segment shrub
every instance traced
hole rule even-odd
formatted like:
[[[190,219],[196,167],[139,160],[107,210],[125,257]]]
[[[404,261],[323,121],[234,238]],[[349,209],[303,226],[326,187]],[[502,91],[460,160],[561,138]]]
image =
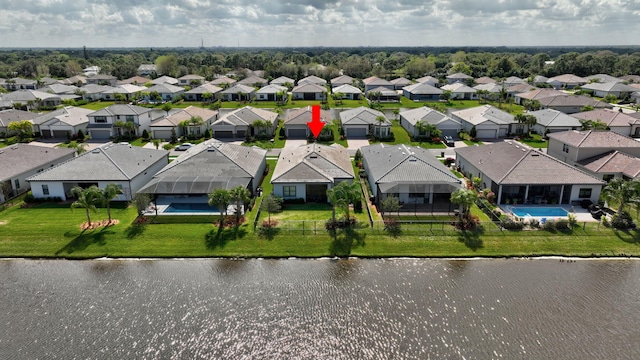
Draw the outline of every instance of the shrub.
[[[85,137],[85,135],[83,131],[81,130],[83,129],[79,129],[77,133],[77,138],[79,142],[80,140],[80,142],[84,141]]]
[[[547,231],[554,232],[556,229],[556,222],[553,220],[548,220],[544,223],[543,228],[543,229]]]
[[[355,214],[356,213],[362,213],[363,210],[362,201],[355,201],[353,205]]]
[[[624,211],[620,214],[618,214],[614,216],[611,222],[611,225],[616,229],[626,229],[635,228],[635,223],[633,222],[631,217],[629,213],[625,211]]]
[[[515,221],[509,218],[508,218],[501,221],[501,225],[504,229],[511,230],[522,230],[524,227],[524,223],[521,221]]]
[[[401,231],[401,224],[394,218],[386,218],[388,219],[384,219],[384,231],[385,231],[390,235],[394,237],[396,237],[400,235]]]
[[[567,217],[570,228],[572,228],[576,226],[577,224],[577,218],[575,214],[571,213],[569,213]]]
[[[556,229],[560,231],[565,231],[570,229],[570,223],[568,219],[561,218],[556,221],[555,224]]]
[[[29,204],[37,202],[30,190],[24,197],[24,202]]]
[[[172,144],[168,143],[169,144],[165,144],[163,147],[164,150],[170,150],[174,148],[174,146]]]
[[[149,134],[147,130],[145,128],[142,133],[142,137],[144,140],[148,140],[149,138]]]
[[[540,221],[534,218],[532,218],[529,220],[529,224],[530,228],[535,229],[539,229],[540,227]]]
[[[306,202],[304,198],[293,198],[289,199],[283,199],[283,203],[286,204],[305,204],[305,202]]]
[[[611,225],[610,220],[608,216],[604,216],[600,219],[602,219],[602,222],[603,226],[608,227],[612,226]]]
[[[336,229],[352,227],[356,224],[356,219],[352,217],[348,218],[349,219],[342,217],[344,218],[334,220],[330,219],[325,222],[325,229],[328,230],[336,230]]]

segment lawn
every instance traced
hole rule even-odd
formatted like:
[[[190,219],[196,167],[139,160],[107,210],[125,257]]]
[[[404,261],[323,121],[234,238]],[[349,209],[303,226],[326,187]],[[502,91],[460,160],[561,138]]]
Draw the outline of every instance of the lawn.
[[[262,238],[253,232],[250,222],[242,225],[237,229],[231,228],[220,231],[212,224],[155,224],[137,225],[131,224],[136,216],[134,209],[119,207],[112,209],[113,217],[121,221],[118,225],[82,232],[78,226],[87,218],[81,209],[70,210],[68,206],[47,204],[31,208],[12,207],[0,213],[0,255],[6,257],[61,257],[76,258],[115,257],[258,257],[308,257],[346,255],[368,257],[393,256],[445,257],[563,255],[580,256],[640,256],[640,231],[614,231],[594,223],[576,228],[570,233],[539,231],[501,232],[490,224],[485,224],[485,230],[476,232],[456,231],[446,223],[424,228],[420,233],[408,232],[396,238],[387,235],[381,231],[367,227],[349,231],[340,230],[333,236],[319,227],[300,229],[282,229],[270,239]],[[282,216],[300,217],[305,213],[325,219],[331,210],[324,208],[306,210],[302,208],[283,211]],[[94,219],[106,219],[105,209],[101,209]]]
[[[400,124],[398,120],[392,120],[392,126],[391,130],[394,135],[394,141],[382,141],[383,143],[392,145],[405,144],[413,146],[419,146],[423,148],[443,149],[447,147],[441,142],[436,143],[428,142],[416,141],[412,141],[409,134]],[[375,140],[371,140],[372,145],[381,141]]]
[[[99,110],[115,104],[115,102],[113,101],[93,101],[95,102],[90,102],[84,105],[79,106],[79,107],[88,109],[93,110]]]
[[[538,134],[531,134],[530,137],[521,137],[518,141],[527,145],[533,148],[539,149],[540,148],[546,148],[548,147],[548,143],[546,140],[542,139],[542,136]]]

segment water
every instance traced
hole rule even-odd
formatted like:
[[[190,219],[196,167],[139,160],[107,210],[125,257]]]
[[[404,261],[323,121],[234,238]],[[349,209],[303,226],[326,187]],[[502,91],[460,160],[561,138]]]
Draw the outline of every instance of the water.
[[[519,217],[533,216],[534,217],[542,217],[546,216],[551,217],[566,217],[568,213],[565,209],[558,207],[510,207],[513,214]]]
[[[0,260],[0,358],[9,359],[252,359],[256,358],[299,359],[639,359],[640,260],[581,260],[573,262],[554,260],[475,260],[469,261],[410,259],[378,260],[162,260],[48,261]]]
[[[195,213],[199,212],[206,213],[218,213],[219,211],[217,207],[213,206],[209,206],[208,204],[198,203],[171,203],[162,213]]]

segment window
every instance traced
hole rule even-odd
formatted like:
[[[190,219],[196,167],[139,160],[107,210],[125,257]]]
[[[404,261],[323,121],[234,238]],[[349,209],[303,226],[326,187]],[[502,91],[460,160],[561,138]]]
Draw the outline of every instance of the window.
[[[20,189],[20,183],[19,179],[15,179],[14,182],[15,187],[16,189]]]
[[[134,116],[132,115],[126,115],[126,121],[129,122],[134,122]]]
[[[295,197],[296,195],[296,186],[283,186],[283,197]]]
[[[409,198],[421,198],[425,195],[422,193],[409,193]]]
[[[104,116],[96,116],[95,119],[95,123],[106,123],[107,121],[106,117]]]
[[[562,151],[566,153],[570,152],[569,151],[569,146],[567,144],[563,144],[563,149]]]
[[[42,191],[43,195],[48,195],[50,194],[49,191],[48,185],[42,185]]]
[[[591,188],[580,188],[579,191],[579,198],[591,198],[592,190]]]

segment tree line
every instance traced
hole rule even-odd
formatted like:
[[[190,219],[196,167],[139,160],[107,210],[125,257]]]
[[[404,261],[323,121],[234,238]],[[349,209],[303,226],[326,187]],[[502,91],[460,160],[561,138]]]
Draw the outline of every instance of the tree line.
[[[441,77],[450,72],[462,72],[475,77],[487,76],[497,78],[516,76],[524,78],[534,75],[552,76],[568,73],[584,76],[601,73],[617,76],[640,73],[640,47],[582,48],[417,48],[261,48],[244,49],[224,48],[200,49],[70,49],[0,50],[0,78],[8,79],[13,77],[38,78],[49,76],[56,78],[65,78],[80,74],[87,66],[100,66],[102,72],[123,79],[137,75],[137,70],[140,64],[156,64],[158,73],[177,77],[189,74],[197,74],[211,80],[217,75],[235,71],[242,77],[242,69],[263,70],[268,78],[283,76],[299,79],[311,73],[329,80],[342,72],[355,78],[365,78],[371,76],[390,78],[402,76],[413,79],[427,75]]]

